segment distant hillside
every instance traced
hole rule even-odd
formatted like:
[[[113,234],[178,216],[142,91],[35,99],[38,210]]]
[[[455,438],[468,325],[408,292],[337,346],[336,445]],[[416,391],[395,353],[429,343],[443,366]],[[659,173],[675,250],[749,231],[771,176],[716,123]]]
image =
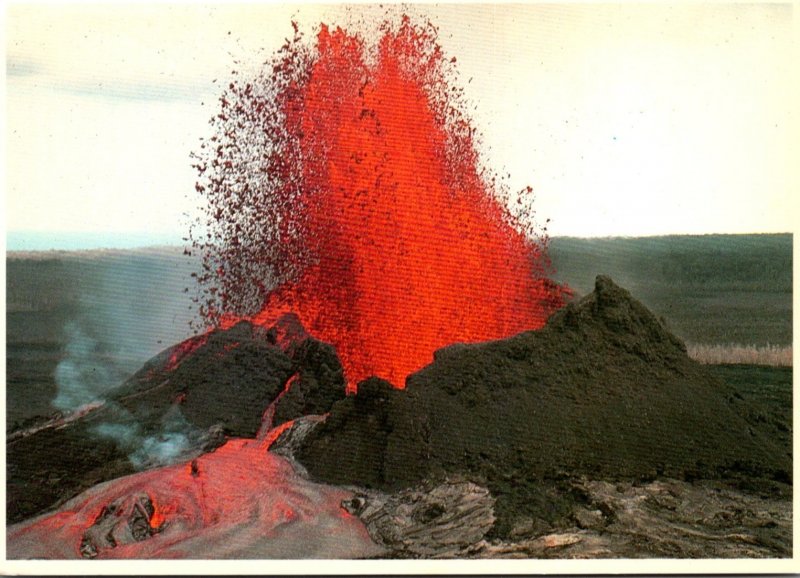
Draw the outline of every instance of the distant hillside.
[[[106,381],[105,387],[115,387],[140,367],[148,359],[165,348],[191,335],[189,321],[194,315],[190,293],[184,293],[185,287],[194,287],[190,275],[196,266],[176,247],[138,250],[40,251],[11,252],[7,254],[6,349],[6,376],[7,426],[34,415],[47,415],[52,411],[51,402],[57,394],[56,377],[59,366],[64,375],[75,374],[91,382]]]
[[[725,235],[587,239],[564,237],[551,239],[550,251],[557,281],[570,285],[579,295],[591,291],[596,274],[607,274],[666,320],[678,335],[695,343],[724,343],[788,345],[792,340],[792,234],[770,235]],[[158,325],[163,338],[187,334],[193,284],[190,274],[197,263],[183,256],[179,246],[134,250],[20,252],[7,254],[7,330],[9,338],[27,333],[23,341],[58,340],[59,325],[46,319],[39,325],[17,319],[15,313],[48,312],[69,317],[81,311],[82,315],[107,317],[117,311],[131,328],[135,316],[143,326]]]
[[[114,337],[108,348],[124,353],[135,370],[144,355],[151,355],[189,334],[189,321],[194,315],[191,302],[191,292],[185,293],[183,289],[194,286],[190,275],[196,266],[177,246],[136,250],[117,250],[13,252],[7,254],[6,330],[8,343],[65,343],[65,322],[79,323],[84,331],[99,341]]]
[[[686,340],[699,343],[724,343],[789,345],[792,340],[792,234],[769,235],[724,235],[586,239],[562,237],[552,239],[550,253],[556,271],[555,278],[583,294],[591,290],[595,276],[600,273],[607,274],[666,320],[674,331]]]

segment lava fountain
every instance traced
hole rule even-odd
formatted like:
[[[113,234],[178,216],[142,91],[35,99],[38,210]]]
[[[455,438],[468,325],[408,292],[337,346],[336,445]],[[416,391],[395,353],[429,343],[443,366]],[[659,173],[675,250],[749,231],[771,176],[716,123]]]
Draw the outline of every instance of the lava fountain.
[[[514,199],[520,209],[515,218],[509,210],[508,188],[480,168],[473,128],[463,110],[463,95],[452,83],[455,59],[446,59],[432,25],[417,26],[406,17],[396,26],[383,24],[377,45],[368,45],[362,37],[322,25],[311,46],[295,28],[295,35],[255,80],[231,82],[221,98],[221,111],[212,121],[216,134],[204,144],[195,166],[201,176],[196,188],[207,202],[203,236],[193,233],[194,246],[203,256],[201,311],[211,323],[227,327],[244,317],[266,326],[287,311],[295,312],[313,335],[334,345],[343,362],[350,392],[361,379],[375,374],[403,388],[406,376],[430,362],[434,350],[451,343],[489,340],[540,327],[564,301],[564,290],[547,279],[546,233],[537,233],[532,216],[530,187]]]

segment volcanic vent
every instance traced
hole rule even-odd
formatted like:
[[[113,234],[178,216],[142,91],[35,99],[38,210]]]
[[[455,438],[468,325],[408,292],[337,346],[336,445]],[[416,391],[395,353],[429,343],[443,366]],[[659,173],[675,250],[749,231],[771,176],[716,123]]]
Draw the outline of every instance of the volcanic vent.
[[[480,167],[473,131],[454,81],[454,63],[443,55],[434,26],[416,26],[406,17],[398,26],[384,25],[374,48],[362,37],[322,25],[312,46],[298,32],[258,79],[232,82],[221,99],[221,112],[214,120],[216,134],[204,144],[196,166],[201,177],[197,187],[207,202],[207,217],[195,235],[195,246],[204,259],[202,309],[210,322],[227,326],[244,317],[269,327],[280,314],[293,311],[311,334],[337,348],[351,392],[357,382],[374,374],[402,388],[408,375],[430,362],[433,350],[455,341],[473,342],[504,337],[540,326],[563,302],[564,290],[547,279],[546,237],[534,224],[530,188],[515,195]]]

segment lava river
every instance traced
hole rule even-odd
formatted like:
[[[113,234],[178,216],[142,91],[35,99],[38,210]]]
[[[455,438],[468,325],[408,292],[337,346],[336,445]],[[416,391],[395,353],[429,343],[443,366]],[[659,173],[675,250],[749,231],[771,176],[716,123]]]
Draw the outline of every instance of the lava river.
[[[340,507],[341,501],[352,496],[344,490],[311,482],[298,475],[289,460],[266,451],[268,444],[261,440],[232,439],[214,452],[202,456],[192,462],[143,472],[98,485],[74,498],[56,511],[10,527],[7,532],[7,555],[9,559],[73,559],[78,558],[117,559],[132,558],[161,559],[236,558],[241,559],[286,558],[355,558],[378,554],[382,550],[371,541],[363,524]],[[131,522],[138,510],[149,510],[143,520],[138,539],[131,536]]]

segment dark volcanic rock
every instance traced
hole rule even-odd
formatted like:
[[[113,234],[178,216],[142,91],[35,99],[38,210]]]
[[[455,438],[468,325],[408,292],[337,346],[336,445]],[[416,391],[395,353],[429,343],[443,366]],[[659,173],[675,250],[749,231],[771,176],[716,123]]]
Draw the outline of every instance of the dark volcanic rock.
[[[92,429],[108,415],[103,408],[63,427],[51,427],[40,430],[29,436],[22,436],[6,445],[7,467],[6,499],[7,507],[7,520],[9,524],[20,521],[58,505],[89,487],[106,480],[135,472],[126,452],[122,450],[110,439],[98,438]]]
[[[146,367],[134,376],[128,386],[110,396],[112,400],[131,413],[139,424],[158,424],[162,416],[174,405],[179,406],[181,413],[191,425],[204,429],[216,424],[221,424],[226,434],[238,437],[254,437],[260,428],[263,411],[281,391],[294,370],[292,360],[278,347],[269,341],[264,330],[244,320],[228,330],[211,332],[202,344],[177,361],[169,362],[159,368]]]
[[[104,550],[111,549],[147,539],[157,533],[161,528],[154,528],[151,524],[155,509],[149,496],[144,494],[136,496],[129,496],[117,499],[102,510],[95,521],[86,531],[81,541],[80,548],[81,555],[85,558],[95,558]]]
[[[8,439],[7,521],[12,524],[60,504],[92,485],[143,469],[191,459],[224,443],[227,436],[255,437],[262,424],[262,416],[269,405],[275,402],[274,425],[311,413],[325,414],[335,401],[346,396],[341,364],[332,347],[309,336],[294,315],[285,315],[269,330],[244,321],[226,330],[216,330],[193,338],[166,350],[146,363],[129,381],[110,393],[104,403],[87,411],[35,423],[28,429],[15,431]]]
[[[668,479],[641,483],[574,480],[572,490],[584,500],[558,528],[539,527],[531,520],[521,520],[504,540],[485,538],[494,521],[492,497],[487,489],[473,483],[457,480],[427,481],[419,486],[388,494],[373,490],[361,491],[341,505],[362,520],[374,541],[386,548],[385,558],[760,558],[792,557],[792,507],[790,487],[769,495],[746,494],[721,481],[702,481],[691,483]]]
[[[784,496],[765,497],[741,492],[719,481],[687,482],[665,479],[643,483],[611,483],[604,481],[582,481],[575,483],[586,497],[588,508],[574,526],[562,528],[556,532],[508,541],[481,541],[469,548],[461,556],[483,558],[693,558],[790,558],[792,554],[792,512],[791,487]]]
[[[334,402],[345,397],[346,384],[341,363],[332,345],[310,338],[306,338],[292,350],[292,360],[297,376],[288,390],[281,396],[276,405],[273,425],[277,426],[287,421],[306,415],[324,414],[329,411]]]
[[[595,292],[555,313],[544,329],[482,344],[448,346],[436,353],[434,362],[408,378],[406,390],[393,392],[367,385],[365,392],[335,403],[327,422],[312,430],[295,455],[314,478],[336,483],[348,483],[383,489],[400,489],[433,475],[460,473],[487,485],[497,499],[495,534],[507,535],[521,518],[543,527],[571,517],[579,497],[570,496],[568,480],[582,475],[591,479],[644,480],[667,476],[679,479],[722,478],[743,475],[787,481],[791,479],[791,448],[783,447],[746,418],[748,407],[705,368],[688,358],[683,343],[668,332],[646,308],[606,277],[597,277]]]
[[[383,460],[386,455],[389,436],[394,426],[390,412],[390,401],[401,396],[402,392],[394,388],[389,382],[374,377],[363,381],[358,386],[358,394],[336,403],[333,410],[324,425],[316,427],[301,444],[297,456],[302,464],[312,464],[312,474],[324,470],[326,481],[336,484],[356,483],[368,487],[386,487],[388,482],[384,476]]]
[[[195,337],[164,352],[150,361],[125,384],[108,397],[134,414],[138,420],[162,416],[169,406],[177,404],[190,424],[205,429],[215,424],[221,424],[229,436],[252,437],[259,431],[263,410],[282,393],[277,404],[274,425],[308,414],[327,412],[334,401],[345,397],[345,383],[341,364],[332,346],[314,339],[304,329],[295,315],[286,313],[268,330],[243,320],[228,330],[217,330]],[[287,382],[296,374],[289,389],[284,392]]]

